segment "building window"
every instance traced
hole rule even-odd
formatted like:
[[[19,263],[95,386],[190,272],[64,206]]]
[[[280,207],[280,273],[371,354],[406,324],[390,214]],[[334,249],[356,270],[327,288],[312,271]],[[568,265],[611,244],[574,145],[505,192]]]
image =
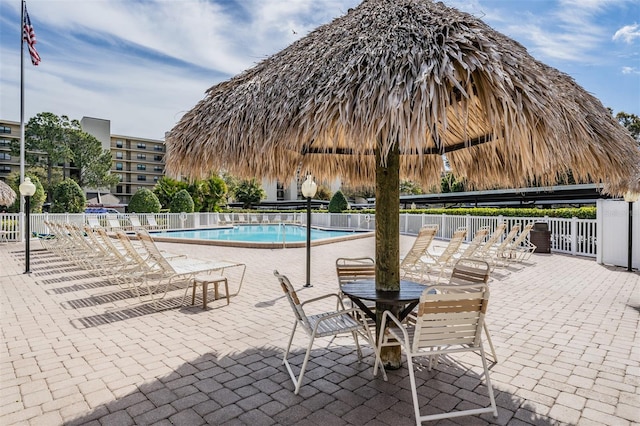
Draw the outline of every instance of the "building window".
[[[11,155],[9,153],[5,153],[3,152],[1,153],[0,154],[0,160],[11,160]]]
[[[9,147],[11,144],[11,140],[9,139],[0,139],[0,147]]]
[[[123,153],[121,152],[116,152],[116,159],[123,159]]]
[[[155,161],[162,161],[163,157],[164,156],[159,155],[155,155],[154,158]]]
[[[0,173],[10,173],[11,171],[11,167],[9,166],[0,166]]]
[[[137,159],[142,160],[146,160],[146,154],[137,154]]]
[[[163,171],[163,167],[161,166],[154,166],[154,172],[161,172]]]
[[[116,188],[116,193],[122,193],[123,191],[123,189],[121,185],[118,185]]]
[[[11,128],[6,126],[0,126],[0,133],[6,134],[10,134],[11,132]]]
[[[116,140],[116,147],[118,148],[122,148],[123,146],[123,141],[121,140]]]
[[[146,149],[146,144],[144,143],[137,143],[137,148],[140,149]]]
[[[137,170],[146,170],[146,165],[144,164],[138,164],[137,166]]]
[[[160,145],[155,145],[154,148],[155,151],[159,151],[161,152],[163,151],[163,147]]]
[[[138,181],[146,181],[146,176],[144,175],[138,175],[137,178]]]
[[[123,163],[116,163],[116,170],[123,170]]]
[[[159,177],[158,176],[154,176],[153,180],[157,183],[159,179]]]

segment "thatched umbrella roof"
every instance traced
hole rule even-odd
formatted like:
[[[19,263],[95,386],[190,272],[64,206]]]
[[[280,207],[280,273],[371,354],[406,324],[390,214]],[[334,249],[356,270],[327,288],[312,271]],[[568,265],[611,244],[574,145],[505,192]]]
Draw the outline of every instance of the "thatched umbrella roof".
[[[538,184],[550,184],[570,171],[575,179],[605,183],[608,192],[621,194],[630,186],[629,175],[638,175],[640,154],[631,136],[618,124],[598,100],[575,83],[571,77],[534,59],[520,44],[499,33],[471,15],[428,0],[365,0],[361,5],[230,80],[213,86],[199,103],[180,120],[167,137],[167,170],[190,176],[207,175],[213,170],[223,169],[240,176],[261,176],[287,181],[294,176],[299,166],[320,178],[338,177],[353,183],[371,183],[375,178],[374,148],[378,145],[385,155],[395,143],[399,146],[401,175],[409,179],[437,187],[444,167],[441,154],[445,153],[453,173],[475,188],[528,185],[534,178]]]
[[[8,185],[3,181],[0,180],[0,205],[7,206],[12,205],[15,201],[17,196],[14,190]]]
[[[429,0],[364,0],[362,4],[237,76],[209,89],[205,98],[183,117],[167,136],[167,171],[200,177],[222,168],[238,176],[274,178],[286,183],[300,170],[321,179],[337,177],[355,184],[376,182],[376,290],[399,290],[399,175],[438,188],[446,156],[453,174],[471,187],[522,186],[534,181],[545,186],[570,172],[577,181],[603,182],[608,193],[621,194],[630,188],[640,191],[640,154],[633,139],[598,101],[566,75],[533,59],[522,46],[470,15]]]

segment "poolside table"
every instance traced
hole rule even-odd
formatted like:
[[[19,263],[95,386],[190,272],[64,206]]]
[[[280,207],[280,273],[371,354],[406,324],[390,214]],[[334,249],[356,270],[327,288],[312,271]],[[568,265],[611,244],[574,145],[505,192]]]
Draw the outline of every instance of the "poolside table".
[[[422,294],[427,287],[420,283],[404,280],[400,281],[400,291],[384,291],[376,290],[375,280],[359,280],[356,282],[345,284],[341,286],[341,291],[372,320],[376,323],[376,333],[375,338],[377,343],[380,328],[382,315],[385,310],[389,310],[402,321],[417,305]],[[395,347],[384,347],[381,354],[383,363],[387,369],[397,369],[401,367],[401,361],[400,346]],[[366,305],[365,301],[372,301],[376,303],[375,313]]]

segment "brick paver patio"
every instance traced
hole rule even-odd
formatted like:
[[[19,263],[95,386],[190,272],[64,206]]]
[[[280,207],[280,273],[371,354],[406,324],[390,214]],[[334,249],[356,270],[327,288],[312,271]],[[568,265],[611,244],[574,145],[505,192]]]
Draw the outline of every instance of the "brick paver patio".
[[[248,265],[243,290],[226,305],[226,300],[210,301],[206,312],[199,305],[180,307],[183,292],[172,292],[159,312],[127,293],[43,251],[32,252],[32,275],[23,275],[24,257],[22,244],[0,244],[0,289],[2,341],[0,352],[0,424],[67,425],[120,425],[145,424],[176,425],[224,424],[271,425],[414,425],[407,368],[389,372],[389,382],[372,376],[372,350],[366,346],[364,363],[358,363],[352,339],[340,338],[328,350],[324,339],[316,346],[300,395],[296,396],[281,359],[294,317],[272,272],[276,268],[301,288],[305,272],[305,249],[265,250],[161,243],[163,249],[196,257],[242,261]],[[640,425],[640,336],[640,274],[597,264],[594,260],[569,256],[534,254],[528,263],[494,271],[488,320],[500,362],[491,369],[500,417],[488,415],[450,419],[436,424],[581,425]],[[424,368],[417,374],[423,412],[433,412],[487,404],[486,389],[479,378],[479,356],[445,358],[431,373]],[[312,288],[299,290],[302,300],[337,290],[334,261],[339,256],[374,255],[374,239],[368,238],[312,248]],[[307,340],[294,339],[294,361],[301,362]],[[412,237],[401,237],[402,250],[410,248]],[[230,273],[230,287],[237,289],[237,275]]]

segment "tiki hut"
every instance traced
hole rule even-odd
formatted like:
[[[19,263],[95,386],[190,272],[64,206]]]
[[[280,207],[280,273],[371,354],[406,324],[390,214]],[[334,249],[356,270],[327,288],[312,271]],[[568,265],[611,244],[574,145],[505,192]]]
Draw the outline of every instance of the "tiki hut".
[[[260,176],[287,182],[300,170],[321,179],[338,177],[351,184],[376,183],[376,234],[377,288],[395,290],[399,284],[398,188],[400,176],[433,188],[439,184],[445,157],[453,174],[474,189],[551,184],[570,173],[578,181],[602,182],[609,193],[620,194],[630,188],[630,176],[638,176],[640,154],[632,138],[603,105],[565,74],[534,59],[521,44],[497,32],[474,16],[429,0],[364,0],[359,6],[233,78],[209,88],[204,99],[183,116],[167,137],[167,167],[170,172],[196,177],[221,169],[240,176]]]
[[[3,181],[0,180],[0,206],[8,206],[12,205],[15,201],[17,196],[14,190],[8,185]]]

